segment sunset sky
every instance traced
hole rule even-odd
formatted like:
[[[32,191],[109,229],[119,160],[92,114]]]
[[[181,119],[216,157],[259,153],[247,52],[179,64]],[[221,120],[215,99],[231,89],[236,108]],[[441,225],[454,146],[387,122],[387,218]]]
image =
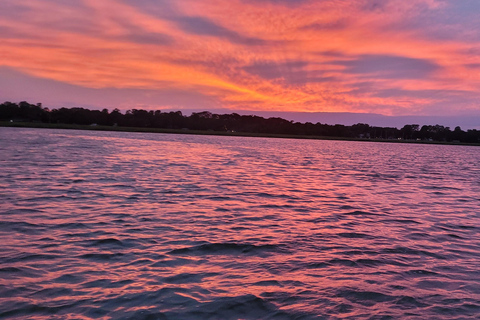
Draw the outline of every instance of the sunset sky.
[[[480,1],[476,0],[321,0],[100,0],[0,0],[0,100],[40,102],[51,108],[61,107],[114,108],[125,110],[132,108],[190,110],[329,112],[373,113],[396,116],[420,115],[427,116],[480,116]]]

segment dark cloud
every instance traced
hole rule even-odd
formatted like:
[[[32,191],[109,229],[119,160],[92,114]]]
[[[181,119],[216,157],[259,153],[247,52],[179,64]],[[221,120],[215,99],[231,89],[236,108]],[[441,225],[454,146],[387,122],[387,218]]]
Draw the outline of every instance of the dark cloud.
[[[7,18],[16,17],[20,18],[25,16],[30,10],[29,8],[24,5],[20,4],[20,2],[19,1],[11,0],[3,0],[1,1],[0,2],[0,17],[5,17]]]
[[[418,99],[430,99],[439,100],[456,98],[469,99],[477,99],[479,94],[468,91],[462,90],[408,90],[396,88],[391,88],[389,89],[380,90],[375,93],[375,96],[385,98],[397,98],[406,97]]]
[[[7,39],[16,39],[23,38],[27,37],[27,35],[13,28],[5,26],[0,26],[0,38]]]
[[[434,72],[440,69],[441,67],[435,63],[429,60],[412,58],[399,56],[381,55],[363,55],[353,60],[332,62],[333,64],[346,67],[345,71],[349,73],[375,77],[385,79],[421,79],[429,77]]]
[[[263,40],[258,38],[246,37],[234,31],[219,25],[207,18],[198,16],[192,17],[181,16],[176,18],[172,19],[177,24],[179,28],[185,32],[196,35],[210,36],[215,37],[227,39],[229,41],[235,43],[247,45],[262,45],[267,43]]]
[[[178,7],[178,3],[173,0],[121,0],[121,1],[138,9],[145,13],[153,16],[157,18],[172,22],[184,32],[195,35],[215,37],[227,40],[232,43],[250,46],[277,45],[283,42],[279,41],[267,41],[260,38],[245,36],[240,33],[218,24],[207,17],[197,16],[184,16]]]
[[[55,0],[42,0],[43,2],[48,3],[55,5],[62,6],[67,6],[76,9],[84,9],[90,7],[83,1],[75,1]]]
[[[347,92],[351,95],[366,95],[371,97],[375,97],[389,99],[393,101],[397,101],[410,100],[414,101],[419,99],[422,100],[431,100],[430,108],[434,105],[448,105],[450,102],[450,109],[452,105],[461,105],[476,104],[480,95],[476,92],[461,90],[444,90],[446,89],[438,90],[433,89],[415,90],[408,90],[396,87],[392,87],[385,89],[378,89],[378,84],[373,81],[363,81],[351,85],[353,89]]]
[[[292,7],[297,7],[302,5],[305,3],[309,2],[311,0],[247,0],[248,2],[256,4],[263,2],[266,3],[264,2],[272,3],[272,4],[285,6]]]
[[[345,19],[341,19],[336,21],[330,22],[319,22],[307,25],[299,29],[302,30],[306,30],[323,31],[327,31],[342,30],[347,28],[349,24],[348,23]]]
[[[147,14],[155,16],[159,18],[166,18],[176,16],[178,15],[178,11],[177,7],[175,3],[176,0],[118,0],[143,12]]]
[[[112,36],[105,34],[105,28],[92,19],[95,15],[94,9],[86,5],[81,1],[47,0],[43,0],[44,2],[55,6],[60,14],[56,12],[35,12],[27,3],[22,5],[15,4],[10,0],[5,0],[0,5],[9,14],[9,18],[28,21],[38,29],[57,30],[64,32],[93,35],[102,38],[112,38]],[[118,18],[112,18],[113,22],[123,28],[124,34],[120,36],[113,36],[114,40],[126,41],[143,44],[169,45],[174,42],[173,38],[165,34],[148,31],[131,22]],[[0,38],[48,38],[51,32],[38,33],[28,32],[20,32],[11,28],[0,26]],[[143,4],[153,4],[153,2],[144,0]],[[130,1],[125,2],[134,5],[139,5]],[[2,10],[0,10],[0,18],[2,15]],[[160,1],[156,1],[158,7]],[[31,17],[35,17],[34,21]]]
[[[325,57],[342,58],[349,57],[344,53],[339,51],[335,51],[331,50],[329,51],[325,51],[317,52],[314,54]]]
[[[169,45],[174,43],[174,39],[170,36],[163,33],[149,31],[142,28],[130,22],[120,20],[116,21],[124,30],[124,35],[117,37],[121,40],[125,40],[129,42],[137,43],[141,44],[162,45]]]
[[[422,34],[426,38],[436,41],[446,41],[450,40],[459,41],[480,41],[480,20],[477,15],[480,11],[480,1],[476,0],[448,1],[443,1],[439,7],[433,7],[425,2],[418,2],[405,14],[401,20],[398,20],[385,27],[394,32],[404,30],[418,34]]]
[[[102,30],[91,20],[94,15],[94,11],[80,1],[43,0],[44,5],[41,10],[32,5],[26,0],[23,4],[19,1],[14,5],[11,0],[2,0],[0,3],[0,18],[4,17],[7,20],[23,21],[25,25],[23,29],[33,29],[36,34],[29,36],[25,34],[18,36],[21,38],[29,38],[48,37],[48,34],[40,34],[39,30],[46,29],[56,31],[58,30],[63,31],[79,33],[97,33]],[[52,33],[51,31],[46,33]]]
[[[282,80],[291,85],[303,85],[309,83],[317,83],[333,81],[336,78],[323,76],[322,72],[318,71],[313,71],[304,69],[310,64],[308,62],[300,60],[289,61],[276,63],[277,62],[259,62],[243,67],[242,69],[250,74],[255,75],[267,80]]]
[[[371,0],[363,3],[363,4],[361,7],[362,10],[367,11],[384,11],[385,7],[388,5],[389,1],[387,0],[375,1],[371,1]]]
[[[180,28],[184,31],[190,33],[198,35],[204,35],[222,37],[238,37],[240,36],[236,33],[215,23],[207,18],[198,16],[194,17],[187,17],[186,16],[175,19]]]
[[[480,68],[480,63],[474,63],[470,64],[466,64],[465,67],[470,68],[471,68],[475,69]]]
[[[97,24],[92,22],[89,17],[91,14],[85,13],[78,16],[72,17],[61,17],[47,21],[40,22],[36,25],[49,29],[61,30],[63,32],[68,32],[80,34],[87,34],[100,35],[104,31],[102,27]]]

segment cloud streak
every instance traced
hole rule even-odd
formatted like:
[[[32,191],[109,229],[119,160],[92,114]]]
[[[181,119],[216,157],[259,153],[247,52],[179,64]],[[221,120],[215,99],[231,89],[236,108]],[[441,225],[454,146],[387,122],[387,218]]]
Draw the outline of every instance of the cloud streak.
[[[363,55],[353,60],[341,61],[337,63],[345,67],[345,72],[375,79],[428,79],[434,72],[439,70],[441,67],[434,62],[428,60],[405,57],[385,55]]]

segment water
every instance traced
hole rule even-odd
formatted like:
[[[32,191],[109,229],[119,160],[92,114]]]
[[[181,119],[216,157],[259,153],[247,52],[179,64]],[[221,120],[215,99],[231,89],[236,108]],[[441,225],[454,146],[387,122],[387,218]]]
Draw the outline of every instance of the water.
[[[5,128],[0,128],[0,318],[17,319],[417,319],[480,319],[480,148],[476,147],[204,136]]]

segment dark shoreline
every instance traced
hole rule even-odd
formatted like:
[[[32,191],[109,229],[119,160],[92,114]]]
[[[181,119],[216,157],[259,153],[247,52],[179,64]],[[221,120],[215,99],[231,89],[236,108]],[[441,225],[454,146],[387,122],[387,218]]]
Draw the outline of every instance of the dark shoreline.
[[[457,142],[418,140],[378,139],[339,137],[321,136],[303,135],[258,133],[238,132],[217,131],[174,129],[165,129],[161,128],[109,126],[98,125],[94,126],[90,125],[61,124],[34,122],[12,122],[0,121],[0,127],[36,128],[45,129],[62,129],[77,130],[100,131],[136,132],[147,133],[185,134],[196,135],[230,136],[247,137],[277,138],[296,139],[321,140],[352,141],[377,142],[396,143],[418,144],[441,145],[477,146],[480,146],[480,143],[471,143]]]

